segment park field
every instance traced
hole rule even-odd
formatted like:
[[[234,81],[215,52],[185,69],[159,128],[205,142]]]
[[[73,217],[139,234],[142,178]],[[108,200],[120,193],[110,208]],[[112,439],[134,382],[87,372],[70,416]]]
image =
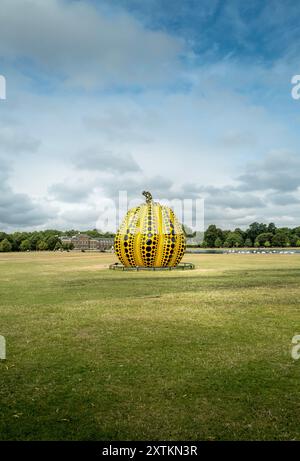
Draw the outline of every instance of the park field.
[[[300,332],[300,255],[253,254],[185,255],[185,261],[195,262],[196,270],[161,272],[118,272],[108,270],[108,264],[116,261],[114,255],[97,253],[0,253],[0,335],[6,336],[7,360],[0,362],[0,440],[283,440],[300,439],[300,362],[291,358],[291,338]]]

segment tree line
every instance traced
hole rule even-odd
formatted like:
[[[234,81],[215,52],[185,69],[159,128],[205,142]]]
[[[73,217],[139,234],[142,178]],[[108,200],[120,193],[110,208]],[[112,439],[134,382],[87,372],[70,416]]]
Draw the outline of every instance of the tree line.
[[[234,230],[223,230],[214,225],[210,225],[204,233],[204,238],[201,246],[205,248],[207,247],[214,248],[227,247],[225,248],[240,247],[267,247],[300,247],[300,226],[294,228],[282,227],[278,227],[273,223],[268,224],[253,222],[245,231],[238,228]]]
[[[203,242],[199,245],[204,248],[219,248],[224,247],[228,248],[237,247],[300,247],[300,226],[294,228],[282,227],[276,227],[274,223],[267,224],[254,222],[245,230],[238,228],[234,230],[223,230],[215,225],[210,225],[204,233],[204,237]],[[81,233],[77,230],[72,229],[64,232],[56,230],[51,230],[27,232],[18,232],[10,233],[0,232],[0,252],[21,251],[42,251],[69,250],[73,249],[73,243],[65,243],[61,241],[61,235],[72,236]],[[93,238],[114,237],[113,233],[102,233],[95,229],[82,232]]]
[[[70,237],[80,233],[78,230],[71,229],[65,232],[55,230],[51,230],[27,232],[18,232],[10,233],[0,232],[0,252],[23,251],[41,251],[72,250],[74,247],[72,243],[65,243],[60,240],[62,235]],[[95,229],[81,232],[88,235],[93,238],[111,237],[115,234],[107,233],[101,233]]]

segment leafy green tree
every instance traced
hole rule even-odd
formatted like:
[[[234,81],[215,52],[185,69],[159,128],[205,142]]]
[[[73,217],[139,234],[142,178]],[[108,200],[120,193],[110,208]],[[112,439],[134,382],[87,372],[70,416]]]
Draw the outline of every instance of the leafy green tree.
[[[59,237],[57,235],[55,236],[52,235],[48,237],[46,241],[47,245],[49,250],[52,251],[54,250],[56,245],[59,240]]]
[[[223,241],[223,235],[222,230],[218,228],[214,225],[210,225],[204,233],[204,240],[206,241],[208,246],[213,248],[215,244],[216,239],[219,238]]]
[[[252,247],[253,245],[253,244],[250,238],[246,238],[245,242],[245,246],[248,247]]]
[[[40,240],[37,245],[37,249],[41,251],[46,251],[48,248],[47,242],[44,240]]]
[[[219,238],[221,237],[217,237],[214,243],[214,245],[216,248],[220,248],[222,245],[222,240]]]
[[[3,240],[8,238],[8,234],[7,234],[4,232],[0,232],[0,242]]]
[[[299,247],[300,247],[300,239],[298,239],[296,243],[296,246]]]
[[[276,228],[275,224],[271,222],[271,223],[268,224],[267,228],[267,232],[273,234],[275,234],[277,228]]]
[[[295,243],[293,244],[296,244],[297,240],[300,239],[300,226],[299,226],[297,227],[296,227],[291,230],[291,234],[295,237]]]
[[[300,238],[300,235],[295,233],[293,232],[295,231],[291,231],[289,235],[289,239],[291,246],[296,246],[297,242]]]
[[[224,242],[226,241],[227,237],[231,232],[230,230],[225,230],[223,231],[222,232],[222,239],[221,239],[223,243],[222,247],[223,245],[224,247]]]
[[[72,229],[72,230],[67,231],[63,234],[70,237],[71,237],[79,233],[79,231],[77,230]]]
[[[63,249],[67,251],[75,249],[74,248],[74,244],[72,243],[63,243],[62,246]]]
[[[246,233],[239,228],[236,228],[234,231],[234,233],[240,234],[244,241],[246,234]]]
[[[27,251],[31,249],[31,244],[29,239],[26,239],[22,241],[20,245],[20,251]]]
[[[288,242],[289,244],[288,236],[286,233],[279,230],[277,230],[276,234],[273,236],[272,241],[272,245],[276,247],[283,247],[287,245]]]
[[[255,222],[251,224],[250,224],[249,228],[246,231],[246,238],[250,238],[254,243],[259,234],[267,232],[267,225],[262,223]]]
[[[97,230],[98,229],[95,229],[86,231],[83,232],[93,238],[99,238],[103,236],[103,233]]]
[[[12,246],[12,250],[10,251],[19,251],[19,246],[18,242],[14,239],[12,235],[11,234],[8,238],[8,239],[10,242]]]
[[[59,241],[57,241],[57,242],[54,249],[54,250],[58,251],[56,250],[61,250],[63,247],[62,243]]]
[[[12,245],[8,239],[6,238],[2,240],[0,244],[0,252],[8,252],[12,251]]]
[[[244,243],[244,241],[242,235],[238,232],[230,232],[227,236],[225,243],[224,241],[224,246],[231,248],[232,247],[242,247]]]
[[[272,242],[273,234],[268,232],[263,232],[265,233],[262,233],[257,236],[255,241],[259,243],[260,246],[265,246],[265,245],[268,240],[269,244],[271,240]]]
[[[41,236],[42,234],[38,232],[35,232],[31,234],[30,239],[30,250],[34,251],[37,250],[37,245],[40,240],[41,240]]]

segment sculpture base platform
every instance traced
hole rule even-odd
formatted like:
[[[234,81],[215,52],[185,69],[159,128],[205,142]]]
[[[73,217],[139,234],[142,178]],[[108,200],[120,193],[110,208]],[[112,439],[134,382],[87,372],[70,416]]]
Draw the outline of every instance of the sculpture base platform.
[[[113,270],[130,271],[138,271],[142,270],[151,271],[162,271],[183,270],[191,270],[195,268],[195,265],[192,263],[179,263],[177,266],[173,267],[149,267],[141,266],[129,267],[125,266],[120,263],[110,264],[109,269]]]

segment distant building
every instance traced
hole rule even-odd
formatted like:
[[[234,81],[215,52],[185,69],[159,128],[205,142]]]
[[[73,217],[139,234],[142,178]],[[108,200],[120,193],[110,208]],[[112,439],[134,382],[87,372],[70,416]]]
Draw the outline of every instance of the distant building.
[[[71,237],[65,236],[60,237],[62,244],[73,244],[75,250],[95,250],[102,251],[106,250],[111,249],[114,243],[114,238],[93,238],[86,234],[81,234],[81,233]]]
[[[98,250],[99,248],[99,240],[95,238],[91,238],[89,241],[89,249],[94,250]]]
[[[114,243],[114,238],[100,238],[98,239],[99,245],[99,250],[104,250],[111,249],[113,247]]]

